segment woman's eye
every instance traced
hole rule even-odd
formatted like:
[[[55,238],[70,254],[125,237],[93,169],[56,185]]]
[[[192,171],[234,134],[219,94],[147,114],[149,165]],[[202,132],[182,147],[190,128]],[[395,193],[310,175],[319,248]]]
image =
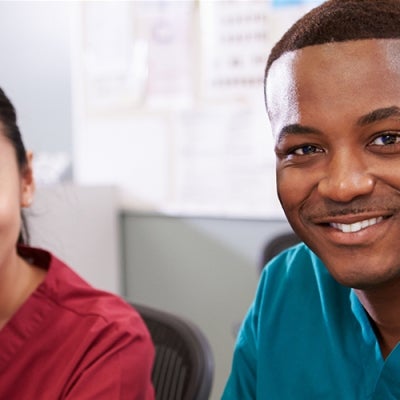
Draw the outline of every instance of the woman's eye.
[[[316,153],[323,151],[322,150],[316,146],[312,145],[304,145],[293,150],[292,153],[292,154],[297,155],[310,155]]]
[[[395,144],[400,143],[400,135],[398,134],[393,134],[395,133],[391,134],[386,134],[379,136],[372,141],[371,144],[373,145],[382,146],[391,145]]]

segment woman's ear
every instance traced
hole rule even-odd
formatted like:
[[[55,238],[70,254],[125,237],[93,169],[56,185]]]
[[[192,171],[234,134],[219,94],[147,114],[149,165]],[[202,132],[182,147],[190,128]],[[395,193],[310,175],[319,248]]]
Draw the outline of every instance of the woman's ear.
[[[21,207],[29,207],[32,203],[35,190],[35,183],[33,173],[32,161],[33,159],[33,154],[30,150],[26,153],[27,159],[27,163],[21,172]]]

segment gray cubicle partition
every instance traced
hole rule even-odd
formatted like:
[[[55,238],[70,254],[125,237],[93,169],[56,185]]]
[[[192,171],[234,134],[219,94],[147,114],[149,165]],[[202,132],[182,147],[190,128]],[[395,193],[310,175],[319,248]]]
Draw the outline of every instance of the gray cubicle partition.
[[[127,297],[132,301],[146,304],[179,314],[192,320],[201,327],[209,339],[213,350],[216,364],[214,385],[211,400],[219,399],[226,379],[229,373],[236,329],[252,300],[258,280],[258,263],[264,243],[274,235],[287,229],[287,222],[280,220],[262,220],[192,217],[176,217],[153,214],[142,214],[126,212],[121,214],[122,238],[122,253],[125,272],[124,291]]]
[[[32,245],[44,248],[52,252],[69,265],[85,279],[98,288],[121,294],[121,276],[119,250],[119,235],[117,199],[115,187],[109,186],[81,186],[70,184],[57,185],[38,187],[36,193],[32,208],[25,210],[29,228]]]

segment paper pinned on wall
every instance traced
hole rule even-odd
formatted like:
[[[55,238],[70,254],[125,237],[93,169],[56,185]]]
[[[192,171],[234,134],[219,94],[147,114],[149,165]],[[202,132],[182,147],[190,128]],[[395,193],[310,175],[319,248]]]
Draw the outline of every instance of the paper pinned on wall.
[[[72,178],[72,169],[71,156],[66,152],[39,152],[33,156],[33,168],[35,177],[35,181],[38,186],[47,185],[53,185],[62,182],[70,181]]]
[[[183,112],[178,121],[174,159],[175,181],[174,201],[171,205],[171,209],[183,213],[191,213],[208,215],[253,217],[258,216],[268,217],[281,215],[279,203],[276,196],[274,159],[272,139],[266,119],[261,123],[256,113],[250,109],[239,109],[233,110],[227,107]]]
[[[146,106],[166,106],[187,104],[193,100],[194,92],[194,58],[196,54],[194,21],[195,1],[189,0],[184,2],[169,1],[163,2],[156,1],[120,2],[82,2],[80,12],[82,21],[81,44],[83,61],[82,65],[86,106],[88,113],[115,112]]]
[[[141,24],[138,35],[145,36],[148,50],[147,57],[148,71],[144,103],[149,107],[186,107],[193,103],[194,97],[194,83],[196,66],[195,61],[197,49],[195,14],[196,9],[194,0],[184,1],[144,1],[136,3],[135,11]]]
[[[272,6],[275,7],[299,6],[301,6],[305,5],[312,7],[314,7],[318,5],[324,1],[322,0],[272,0]]]
[[[269,9],[265,1],[249,1],[213,2],[203,1],[200,8],[202,80],[201,95],[208,99],[218,99],[247,98],[253,96],[254,92],[262,89],[266,54],[270,46],[271,28]]]
[[[112,110],[136,106],[143,98],[147,77],[147,49],[146,42],[135,35],[135,21],[133,17],[133,2],[118,2],[118,6],[113,2],[81,2],[80,7],[82,23],[81,43],[82,71],[84,83],[85,104],[88,112],[112,111]]]

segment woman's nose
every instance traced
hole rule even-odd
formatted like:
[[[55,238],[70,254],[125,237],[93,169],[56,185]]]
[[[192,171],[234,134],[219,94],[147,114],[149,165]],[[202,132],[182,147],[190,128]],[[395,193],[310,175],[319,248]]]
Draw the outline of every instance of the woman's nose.
[[[360,155],[350,151],[342,151],[331,157],[324,172],[323,178],[319,181],[318,190],[321,196],[339,202],[348,202],[359,196],[366,195],[372,192],[375,186],[375,178],[369,171],[367,166]]]

